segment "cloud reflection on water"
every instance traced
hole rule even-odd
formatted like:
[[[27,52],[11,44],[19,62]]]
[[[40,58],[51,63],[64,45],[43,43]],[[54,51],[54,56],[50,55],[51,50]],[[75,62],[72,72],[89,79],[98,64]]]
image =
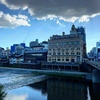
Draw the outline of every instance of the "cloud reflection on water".
[[[26,94],[19,94],[21,95],[17,94],[10,93],[9,95],[8,93],[5,99],[6,100],[27,100],[28,95]]]

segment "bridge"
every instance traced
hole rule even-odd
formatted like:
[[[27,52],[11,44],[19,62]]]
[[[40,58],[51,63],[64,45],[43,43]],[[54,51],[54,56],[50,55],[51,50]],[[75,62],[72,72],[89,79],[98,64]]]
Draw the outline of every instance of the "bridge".
[[[100,62],[98,61],[87,61],[86,63],[90,65],[96,69],[100,70]]]
[[[100,62],[98,61],[86,61],[87,65],[87,68],[90,69],[91,69],[92,75],[92,81],[95,83],[100,83]]]

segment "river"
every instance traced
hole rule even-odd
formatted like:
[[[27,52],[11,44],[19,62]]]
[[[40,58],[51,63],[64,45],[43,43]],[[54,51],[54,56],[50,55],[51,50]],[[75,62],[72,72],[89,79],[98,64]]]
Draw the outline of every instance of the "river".
[[[4,85],[4,90],[7,94],[4,100],[100,100],[100,84],[94,84],[94,83],[81,80],[77,80],[62,78],[53,78],[55,77],[48,79],[40,81],[42,82],[38,82],[34,83],[33,81],[35,77],[38,77],[34,75],[29,71],[11,70],[0,69],[0,84]]]

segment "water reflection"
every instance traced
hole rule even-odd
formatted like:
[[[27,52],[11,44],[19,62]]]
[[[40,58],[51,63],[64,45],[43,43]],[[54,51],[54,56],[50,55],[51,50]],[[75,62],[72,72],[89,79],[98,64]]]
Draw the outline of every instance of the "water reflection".
[[[78,82],[69,81],[63,80],[51,80],[47,82],[48,96],[48,100],[87,100],[87,88],[86,84],[85,84]]]
[[[15,89],[8,91],[8,93],[5,100],[47,100],[47,96],[43,95],[42,94],[40,90],[33,89],[28,86],[26,86],[21,88]]]
[[[8,91],[8,92],[7,96],[5,100],[100,100],[97,98],[100,98],[100,84],[95,84],[89,83],[82,81],[77,81],[65,79],[57,78],[52,78],[54,79],[49,79],[44,81],[29,85],[30,86],[26,86],[16,89],[15,89]]]
[[[7,95],[5,99],[6,100],[27,100],[28,95],[26,94],[21,95],[17,94],[12,94],[14,93]]]
[[[100,83],[93,83],[91,89],[92,89],[91,96],[91,100],[100,100]]]

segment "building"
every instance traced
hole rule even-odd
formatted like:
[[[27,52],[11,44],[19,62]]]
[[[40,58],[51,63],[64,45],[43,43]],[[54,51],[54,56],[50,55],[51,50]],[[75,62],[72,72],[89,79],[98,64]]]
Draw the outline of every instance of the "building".
[[[96,52],[96,47],[93,47],[88,54],[89,55],[87,55],[89,60],[91,60],[95,61],[97,57]]]
[[[93,60],[100,60],[100,41],[99,41],[97,42],[96,43],[96,47],[93,47],[88,54],[88,59]]]
[[[38,39],[34,40],[36,41],[31,41],[30,43],[30,47],[33,48],[35,47],[33,46],[38,46],[39,44]]]
[[[67,35],[66,36],[64,31],[62,34],[63,35],[54,35],[51,37],[50,38],[48,41],[48,50],[47,61],[50,62],[65,62],[63,63],[68,62],[66,63],[73,62],[80,62],[84,61],[84,59],[86,56],[86,44],[85,31],[83,27],[77,28],[76,29],[74,25],[72,25],[70,32],[71,33]]]
[[[100,60],[100,41],[96,43],[96,54],[97,60]]]
[[[14,54],[13,54],[9,56],[9,62],[10,64],[14,64],[23,63],[24,61],[24,55]]]
[[[25,43],[21,43],[19,44],[13,44],[13,46],[11,46],[11,52],[10,50],[11,54],[23,54],[24,52],[24,48],[26,48]]]
[[[10,51],[8,47],[6,50],[4,48],[0,47],[0,63],[3,63],[8,62]]]
[[[26,51],[24,54],[24,62],[27,63],[35,63],[46,62],[47,60],[47,49],[42,49],[44,50],[36,50]]]
[[[36,41],[31,41],[30,44],[30,48],[34,49],[32,50],[37,50],[48,49],[48,42],[46,41],[44,41],[40,43],[39,44],[38,39],[34,40]]]
[[[45,47],[42,49],[48,49],[48,42],[46,41],[44,41],[39,44]]]
[[[20,63],[24,62],[24,52],[26,49],[24,48],[27,48],[25,44],[26,43],[22,43],[18,44],[13,44],[13,46],[11,46],[10,54],[11,53],[9,56],[9,63],[11,64]]]

